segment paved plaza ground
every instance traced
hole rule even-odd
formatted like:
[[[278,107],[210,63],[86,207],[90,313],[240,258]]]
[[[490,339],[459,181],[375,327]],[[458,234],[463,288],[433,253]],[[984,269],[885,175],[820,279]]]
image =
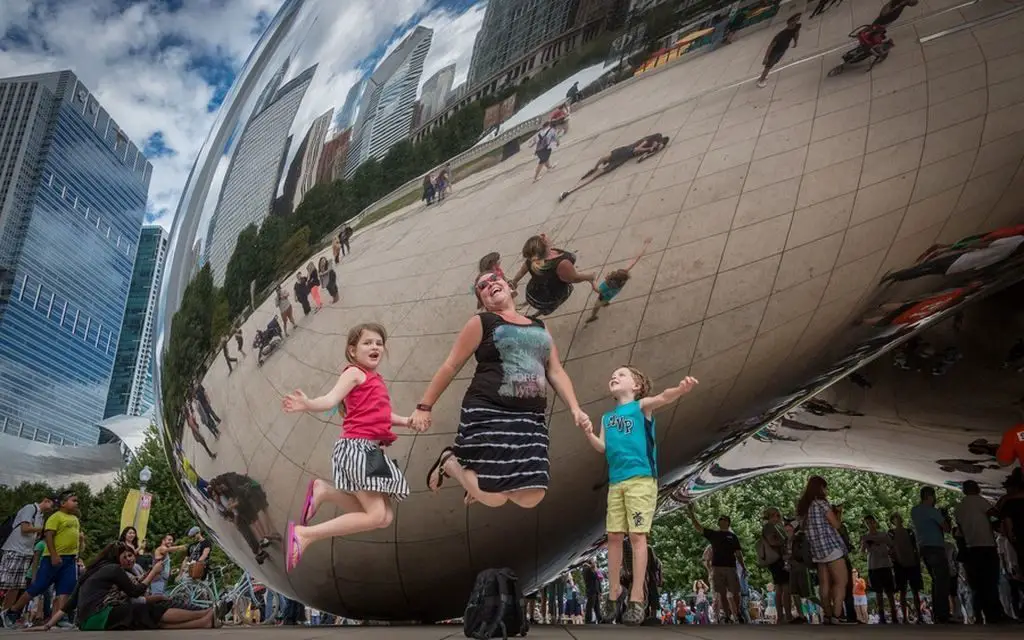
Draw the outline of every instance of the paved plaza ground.
[[[1020,628],[1013,626],[997,628],[965,625],[937,627],[930,626],[906,628],[901,626],[882,626],[829,628],[821,626],[774,626],[754,625],[745,627],[712,625],[627,628],[620,626],[534,626],[526,637],[538,640],[671,640],[675,638],[685,639],[728,640],[772,638],[794,638],[798,640],[829,640],[846,637],[911,640],[959,640],[1019,636]],[[192,640],[222,639],[257,640],[315,640],[330,638],[350,640],[445,640],[465,637],[460,626],[421,626],[417,627],[356,627],[226,628],[218,630],[177,631],[134,633],[130,636],[155,639],[186,638]],[[71,632],[76,639],[109,638],[112,632]],[[0,638],[32,638],[19,633],[0,631]]]

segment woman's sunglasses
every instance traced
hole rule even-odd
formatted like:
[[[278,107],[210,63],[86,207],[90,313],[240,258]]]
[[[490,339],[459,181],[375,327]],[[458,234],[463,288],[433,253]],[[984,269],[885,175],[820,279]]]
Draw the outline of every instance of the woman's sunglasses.
[[[490,274],[490,275],[481,280],[477,282],[476,287],[477,291],[483,291],[493,283],[502,279],[498,274]]]

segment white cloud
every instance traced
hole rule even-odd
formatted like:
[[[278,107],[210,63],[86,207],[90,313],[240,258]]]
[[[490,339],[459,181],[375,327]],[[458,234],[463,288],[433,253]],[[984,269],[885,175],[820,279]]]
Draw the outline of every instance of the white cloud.
[[[434,30],[432,46],[424,65],[421,86],[436,72],[452,63],[456,63],[456,73],[453,87],[465,81],[468,74],[475,37],[481,26],[486,8],[486,1],[474,6],[460,15],[450,13],[444,9],[437,10],[425,17],[421,24]]]
[[[116,0],[72,0],[65,2],[0,2],[0,33],[18,32],[26,41],[6,50],[0,58],[0,77],[69,69],[75,72],[133,141],[141,147],[154,132],[162,131],[165,145],[176,151],[176,155],[152,159],[154,170],[150,190],[150,209],[172,213],[193,160],[207,134],[214,115],[206,111],[215,90],[190,63],[200,55],[221,58],[236,69],[246,57],[258,35],[251,33],[260,12],[275,13],[281,0],[236,0],[214,3],[203,0],[187,0],[181,10],[171,13],[156,2],[142,2],[119,13]],[[169,228],[169,214],[158,221]]]
[[[0,77],[72,69],[140,149],[151,135],[161,131],[165,145],[176,154],[151,159],[154,169],[150,192],[150,210],[165,213],[157,222],[168,228],[186,179],[216,117],[206,109],[217,89],[205,79],[201,61],[216,61],[237,73],[259,37],[257,28],[283,4],[283,0],[183,0],[181,9],[170,12],[161,0],[142,0],[125,9],[123,0],[0,0],[0,34],[17,34],[0,57]],[[316,14],[316,20],[303,25],[304,35],[286,42],[270,67],[277,67],[285,55],[293,55],[290,77],[317,61],[320,65],[314,81],[308,90],[293,127],[299,140],[312,120],[332,106],[340,110],[350,86],[359,78],[354,66],[399,27],[433,3],[428,0],[307,0],[302,8]],[[481,4],[458,16],[437,8],[422,21],[436,31],[422,80],[452,61],[459,65],[457,82],[466,75],[474,37],[484,13]]]

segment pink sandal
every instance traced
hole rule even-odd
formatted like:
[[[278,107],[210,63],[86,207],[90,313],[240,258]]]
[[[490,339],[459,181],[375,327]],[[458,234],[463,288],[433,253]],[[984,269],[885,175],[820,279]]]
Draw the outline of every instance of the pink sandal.
[[[315,510],[311,511],[313,500],[313,496],[316,479],[315,477],[309,481],[302,511],[299,523],[302,526],[307,526],[309,521],[315,516],[316,512]]]
[[[295,569],[298,564],[301,560],[302,552],[297,538],[295,534],[295,522],[289,521],[287,526],[285,552],[286,556],[286,561],[285,566],[287,574]]]

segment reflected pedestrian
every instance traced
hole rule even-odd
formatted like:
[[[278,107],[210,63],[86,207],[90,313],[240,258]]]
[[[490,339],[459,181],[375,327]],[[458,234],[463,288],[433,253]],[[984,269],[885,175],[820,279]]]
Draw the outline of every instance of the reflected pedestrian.
[[[766,87],[767,77],[772,68],[776,66],[790,46],[797,47],[801,25],[800,21],[801,13],[795,13],[787,19],[787,26],[775,35],[769,44],[763,61],[764,69],[757,83],[758,88]]]

